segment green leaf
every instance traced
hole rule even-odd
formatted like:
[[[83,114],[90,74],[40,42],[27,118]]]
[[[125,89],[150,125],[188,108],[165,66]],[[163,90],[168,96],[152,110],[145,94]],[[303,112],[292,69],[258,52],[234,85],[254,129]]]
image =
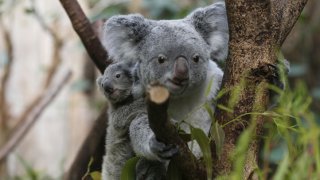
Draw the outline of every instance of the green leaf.
[[[24,169],[25,169],[27,178],[31,180],[35,180],[39,179],[39,175],[28,162],[25,161],[21,156],[17,156],[19,161],[20,161]]]
[[[227,112],[232,113],[233,113],[233,110],[221,104],[218,104],[217,107],[218,108]]]
[[[191,134],[194,140],[195,139],[199,145],[201,150],[203,154],[203,156],[206,166],[207,175],[207,179],[210,180],[212,179],[212,162],[211,151],[210,146],[209,139],[206,135],[201,129],[197,128],[195,128],[191,127]]]
[[[204,105],[204,107],[208,113],[212,121],[214,121],[214,112],[212,107],[210,103],[208,102],[207,101]]]
[[[233,155],[233,161],[235,169],[233,176],[234,177],[243,177],[245,161],[247,156],[247,152],[251,139],[253,132],[254,128],[251,124],[251,126],[243,132],[242,133],[237,143],[237,145],[235,151]]]
[[[273,179],[276,180],[281,180],[285,178],[285,175],[288,170],[289,164],[289,154],[287,153],[283,160],[281,162],[278,168],[277,169],[276,174],[275,174]]]
[[[34,13],[34,9],[32,8],[26,8],[25,11],[26,14],[30,14]]]
[[[208,97],[210,94],[213,82],[213,78],[211,78],[211,79],[208,86],[207,87],[205,93],[205,97]]]
[[[90,173],[90,168],[94,160],[93,157],[91,157],[87,167],[87,171],[86,172],[82,178],[82,180],[84,180]]]
[[[90,175],[91,176],[93,180],[101,180],[102,179],[101,174],[101,172],[97,171],[93,171],[95,172],[91,172]]]
[[[214,140],[216,148],[216,152],[219,159],[220,159],[220,156],[222,151],[223,145],[225,138],[225,134],[223,129],[221,125],[217,122],[216,122],[212,124],[211,131],[211,135]]]
[[[136,175],[135,172],[135,168],[137,163],[139,159],[139,157],[132,157],[134,158],[130,158],[125,164],[122,170],[120,179],[123,180],[135,180]]]

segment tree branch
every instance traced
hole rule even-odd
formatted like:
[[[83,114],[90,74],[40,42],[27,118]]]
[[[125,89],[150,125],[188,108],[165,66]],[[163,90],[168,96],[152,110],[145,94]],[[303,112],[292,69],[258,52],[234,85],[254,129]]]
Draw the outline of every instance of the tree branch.
[[[57,86],[53,87],[43,95],[43,97],[37,106],[33,108],[26,118],[26,119],[23,124],[23,125],[13,129],[9,136],[9,137],[0,150],[0,163],[4,160],[7,155],[16,147],[33,125],[43,112],[47,106],[48,106],[61,90],[63,86],[64,86],[71,76],[71,72],[69,70],[58,83]]]
[[[298,19],[303,9],[308,1],[309,0],[287,0],[286,3],[285,9],[283,9],[283,21],[280,34],[281,34],[280,38],[278,41],[279,45],[281,46],[286,38],[288,36],[294,25]]]
[[[44,87],[41,93],[34,98],[27,106],[20,116],[17,118],[17,122],[14,128],[19,129],[24,126],[24,124],[27,119],[27,118],[33,111],[41,102],[45,96],[44,95],[52,83],[53,79],[55,76],[59,68],[62,61],[61,59],[60,52],[62,48],[63,44],[62,40],[61,40],[56,32],[46,24],[42,17],[38,12],[34,4],[34,0],[31,0],[32,7],[34,15],[43,29],[48,32],[51,36],[53,40],[53,53],[51,61],[51,64],[49,65],[48,72],[45,78]]]
[[[108,117],[106,107],[103,107],[101,113],[95,122],[88,135],[84,141],[81,147],[77,153],[76,157],[68,171],[65,173],[64,178],[66,180],[77,180],[82,179],[87,170],[90,159],[93,158],[93,162],[90,167],[89,167],[91,171],[97,170],[101,170],[101,165],[103,160],[102,157],[104,156],[105,152],[105,147],[104,149],[105,144],[105,140],[107,123],[108,119],[106,118]]]
[[[102,74],[107,65],[111,64],[111,60],[108,60],[108,55],[101,43],[101,42],[97,36],[94,32],[89,21],[81,8],[79,4],[76,0],[60,0],[61,3],[63,7],[68,15],[70,19],[74,29],[77,33],[85,47],[89,55],[97,67],[100,71]]]
[[[289,0],[280,0],[282,1],[276,0],[271,0],[272,8],[273,24],[273,28],[275,35],[275,43],[280,47],[292,29],[294,25],[298,19],[300,15],[308,0],[293,0],[295,1]]]
[[[13,48],[11,36],[9,32],[5,26],[1,16],[0,23],[0,24],[3,30],[5,49],[6,47],[7,57],[7,61],[4,67],[4,69],[1,81],[0,92],[0,128],[2,131],[6,131],[7,127],[6,120],[10,119],[11,115],[9,109],[6,97],[6,90],[8,81],[11,74],[13,62]],[[0,142],[1,144],[1,139]]]
[[[153,85],[149,90],[147,94],[147,106],[148,116],[150,127],[153,131],[159,140],[168,144],[176,144],[179,148],[179,154],[173,157],[172,159],[178,166],[179,172],[182,172],[183,179],[205,179],[206,175],[203,164],[197,161],[195,157],[189,149],[186,143],[179,137],[179,133],[174,125],[170,123],[169,118],[167,112],[169,101],[169,94],[168,90],[164,87],[159,85]]]
[[[39,23],[42,28],[51,35],[53,42],[53,49],[51,65],[49,66],[47,75],[46,80],[44,86],[45,90],[49,86],[58,68],[62,61],[61,62],[60,52],[64,44],[62,40],[53,28],[50,27],[45,21],[39,13],[35,5],[35,1],[34,0],[30,0],[31,4],[32,11],[34,16]]]

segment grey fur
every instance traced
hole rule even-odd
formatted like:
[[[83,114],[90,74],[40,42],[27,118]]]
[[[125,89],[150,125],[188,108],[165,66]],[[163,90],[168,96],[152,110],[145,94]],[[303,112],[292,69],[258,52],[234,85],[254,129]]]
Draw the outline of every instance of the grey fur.
[[[224,2],[219,2],[207,7],[198,9],[185,18],[178,20],[164,20],[156,21],[143,18],[141,15],[114,16],[108,20],[105,26],[104,37],[104,44],[111,57],[116,60],[122,60],[128,62],[135,60],[139,61],[138,76],[140,82],[145,89],[151,83],[156,81],[159,82],[167,87],[171,96],[168,112],[172,119],[172,122],[187,122],[180,127],[187,132],[190,132],[188,124],[200,128],[206,133],[208,133],[211,125],[211,120],[209,114],[201,106],[215,97],[220,85],[223,74],[221,70],[213,60],[224,60],[228,52],[228,33],[227,20]],[[168,162],[161,157],[174,154],[171,147],[160,142],[155,142],[154,134],[149,126],[148,117],[145,113],[133,119],[129,128],[130,139],[134,152],[138,155],[149,160],[161,162],[164,166]],[[199,146],[195,145],[192,150],[197,157],[201,157],[201,152]],[[208,97],[205,93],[212,80],[212,85]],[[174,80],[176,77],[183,77],[179,81],[178,86]],[[153,177],[155,173],[151,172],[147,177]],[[194,57],[199,57],[196,62]],[[178,60],[183,63],[178,64]],[[139,176],[141,172],[137,172]]]
[[[118,63],[109,65],[102,76],[97,79],[97,82],[100,88],[107,98],[109,103],[108,116],[109,121],[108,124],[106,140],[106,154],[103,159],[102,176],[104,180],[115,180],[120,179],[120,173],[126,161],[135,155],[130,142],[129,133],[129,128],[131,121],[140,115],[145,113],[144,106],[144,100],[142,97],[142,92],[133,95],[133,91],[138,85],[134,83],[133,71],[131,70],[135,67],[127,63]],[[111,84],[115,89],[114,93],[109,92],[104,89],[104,84]],[[116,78],[117,73],[121,75],[121,78]]]

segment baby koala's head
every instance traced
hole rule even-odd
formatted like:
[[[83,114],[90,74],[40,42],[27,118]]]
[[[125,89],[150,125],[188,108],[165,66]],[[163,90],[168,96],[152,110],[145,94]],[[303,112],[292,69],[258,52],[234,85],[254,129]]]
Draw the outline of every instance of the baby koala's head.
[[[119,103],[125,100],[132,95],[132,89],[134,81],[133,75],[132,74],[134,66],[134,64],[130,63],[126,63],[120,62],[118,63],[112,64],[107,67],[102,76],[98,77],[97,82],[97,83],[101,90],[104,94],[111,104]]]

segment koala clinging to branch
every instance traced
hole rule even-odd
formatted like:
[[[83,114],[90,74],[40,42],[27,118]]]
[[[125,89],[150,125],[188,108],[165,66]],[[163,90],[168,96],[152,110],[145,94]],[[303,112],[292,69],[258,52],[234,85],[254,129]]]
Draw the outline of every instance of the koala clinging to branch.
[[[130,122],[135,118],[138,118],[140,114],[145,114],[144,106],[144,100],[142,96],[142,92],[136,91],[137,88],[140,89],[136,83],[136,79],[134,76],[135,67],[133,63],[119,62],[120,63],[113,64],[106,68],[104,74],[97,79],[97,84],[108,100],[109,105],[108,110],[108,120],[109,118],[106,140],[106,154],[103,160],[102,175],[103,179],[113,180],[120,179],[120,173],[126,161],[135,155],[130,142],[129,131]]]
[[[208,133],[211,125],[211,120],[209,115],[204,109],[199,107],[214,97],[219,89],[223,74],[221,70],[213,60],[221,60],[225,59],[227,55],[228,35],[227,18],[224,3],[220,2],[207,7],[198,9],[185,18],[178,20],[162,20],[158,21],[146,19],[140,15],[133,15],[115,16],[109,19],[105,24],[104,37],[104,44],[109,54],[111,59],[129,62],[137,58],[139,62],[138,74],[139,80],[143,87],[147,87],[151,83],[158,82],[166,86],[169,90],[171,99],[168,112],[171,117],[173,122],[179,122],[183,121]],[[149,160],[164,162],[176,153],[176,147],[158,141],[149,126],[148,117],[146,113],[133,119],[129,128],[130,139],[133,149],[136,154]],[[197,157],[201,156],[200,149],[195,146],[192,150]],[[186,132],[190,132],[188,125],[182,127]],[[147,174],[139,175],[138,171],[138,177],[148,178]],[[209,87],[211,91],[207,97],[205,93]]]
[[[177,121],[185,120],[190,125],[200,128],[208,133],[211,124],[211,120],[206,112],[202,110],[197,111],[193,113],[188,117],[189,113],[193,111],[215,96],[219,88],[223,73],[213,60],[222,60],[226,58],[228,46],[228,30],[225,6],[223,2],[219,2],[207,7],[198,9],[184,19],[176,20],[162,20],[158,21],[146,19],[140,15],[125,15],[115,16],[109,19],[105,24],[104,37],[104,44],[112,59],[120,59],[124,61],[129,61],[133,59],[139,59],[140,62],[138,75],[141,82],[144,87],[151,83],[156,81],[166,86],[170,92],[171,98],[168,111],[170,116]],[[134,119],[130,127],[130,135],[134,151],[139,155],[143,156],[149,159],[160,160],[169,154],[162,154],[161,149],[161,142],[155,142],[154,134],[148,127],[148,121],[147,116],[140,119]],[[206,97],[205,92],[212,80],[212,84],[209,97]],[[186,126],[185,131],[190,132]]]

